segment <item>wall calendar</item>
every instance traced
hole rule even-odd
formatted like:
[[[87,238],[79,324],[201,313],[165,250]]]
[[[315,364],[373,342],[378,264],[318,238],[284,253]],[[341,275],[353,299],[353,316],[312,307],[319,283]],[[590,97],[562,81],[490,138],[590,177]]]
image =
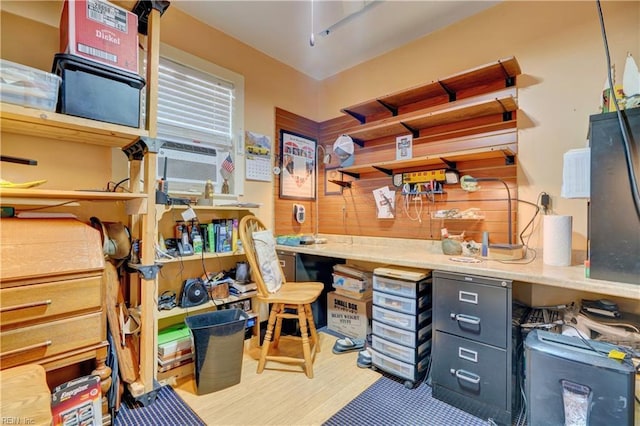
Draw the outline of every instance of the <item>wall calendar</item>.
[[[252,180],[265,181],[270,182],[272,179],[271,154],[272,150],[270,137],[247,131],[245,139],[245,149],[246,157],[245,170],[246,180]]]

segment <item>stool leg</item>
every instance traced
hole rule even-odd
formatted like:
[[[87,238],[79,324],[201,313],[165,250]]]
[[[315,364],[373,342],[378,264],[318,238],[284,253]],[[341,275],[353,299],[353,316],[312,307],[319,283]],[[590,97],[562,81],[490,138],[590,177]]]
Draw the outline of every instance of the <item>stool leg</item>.
[[[274,304],[271,310],[263,343],[257,369],[257,373],[262,373],[264,369],[266,364],[266,360],[269,350],[271,343],[272,336],[276,320],[276,316],[282,308],[282,304]]]
[[[304,305],[308,323],[309,323],[310,333],[311,338],[316,352],[320,352],[319,336],[316,328],[312,310],[311,305],[307,304],[308,305]]]
[[[305,362],[304,365],[305,372],[308,378],[313,378],[313,368],[310,345],[309,343],[308,326],[308,322],[306,314],[306,310],[305,305],[298,305],[298,315],[301,333],[301,337],[304,357]]]
[[[287,305],[282,305],[282,307],[278,313],[276,317],[276,319],[274,331],[274,335],[272,341],[272,347],[276,348],[278,347],[281,335],[281,331],[282,327],[283,319],[279,314],[284,313],[286,306]]]

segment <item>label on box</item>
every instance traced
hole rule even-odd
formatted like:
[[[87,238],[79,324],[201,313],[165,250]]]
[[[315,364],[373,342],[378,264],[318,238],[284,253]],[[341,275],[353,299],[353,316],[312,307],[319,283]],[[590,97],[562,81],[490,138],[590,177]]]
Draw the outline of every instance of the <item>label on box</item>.
[[[328,294],[328,303],[327,328],[353,338],[366,338],[366,335],[370,333],[370,325],[371,309],[372,303],[371,299],[365,300],[355,300],[333,292]]]
[[[96,0],[79,0],[73,1],[67,0],[64,4],[60,25],[60,47],[62,52],[76,55],[130,72],[138,73],[138,54],[137,15],[107,2]]]

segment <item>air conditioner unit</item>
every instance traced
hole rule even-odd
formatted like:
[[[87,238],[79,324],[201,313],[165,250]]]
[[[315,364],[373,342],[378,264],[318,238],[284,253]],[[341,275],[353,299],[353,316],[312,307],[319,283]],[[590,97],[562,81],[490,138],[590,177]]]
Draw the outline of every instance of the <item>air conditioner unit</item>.
[[[166,179],[169,193],[181,195],[198,195],[203,194],[205,185],[209,179],[216,186],[218,173],[218,159],[223,156],[218,156],[217,150],[212,147],[182,142],[173,142],[169,141],[163,143],[157,154],[157,180]]]

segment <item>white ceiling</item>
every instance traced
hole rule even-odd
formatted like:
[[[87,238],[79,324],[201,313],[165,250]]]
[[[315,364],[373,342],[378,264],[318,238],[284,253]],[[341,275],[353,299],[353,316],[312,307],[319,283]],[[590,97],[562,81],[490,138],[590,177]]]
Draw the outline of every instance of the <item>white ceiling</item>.
[[[318,80],[324,79],[482,11],[495,5],[501,1],[463,0],[418,1],[394,0],[359,0],[337,1],[320,0],[286,1],[256,0],[249,1],[187,0],[173,0],[170,7],[174,7],[266,54]],[[313,24],[315,46],[310,45]],[[320,35],[325,29],[330,29],[329,36]]]

